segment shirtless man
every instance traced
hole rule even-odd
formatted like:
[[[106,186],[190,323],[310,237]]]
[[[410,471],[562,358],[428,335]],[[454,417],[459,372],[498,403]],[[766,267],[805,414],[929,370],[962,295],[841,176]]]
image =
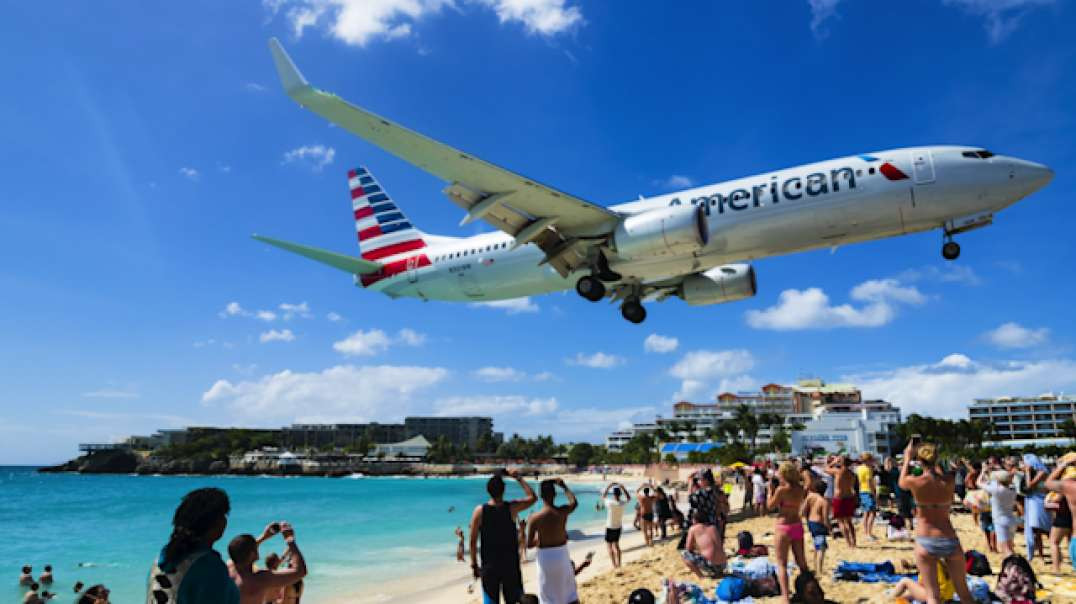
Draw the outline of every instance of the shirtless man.
[[[653,546],[654,516],[654,510],[656,497],[648,483],[638,489],[637,494],[638,503],[640,507],[641,523],[641,528],[643,532],[646,545]]]
[[[43,572],[39,577],[38,582],[43,585],[47,586],[52,584],[54,579],[53,578],[52,568],[51,565],[46,565]]]
[[[850,468],[850,458],[835,455],[827,464],[826,473],[834,477],[834,494],[832,504],[832,515],[838,522],[847,543],[850,547],[856,547],[855,528],[853,522],[853,517],[857,504],[855,485],[855,477]]]
[[[286,555],[289,555],[295,567],[276,571],[266,570],[255,571],[253,565],[258,559],[258,541],[250,534],[239,535],[230,542],[228,548],[229,555],[234,565],[236,575],[235,581],[240,593],[239,604],[265,604],[268,595],[271,599],[284,587],[300,580],[307,575],[307,568],[304,559],[295,542],[294,530],[289,523],[279,523],[281,533],[287,545]]]
[[[579,600],[575,580],[575,569],[569,556],[566,524],[568,517],[576,508],[578,504],[576,497],[560,478],[541,481],[540,494],[544,506],[529,517],[526,542],[529,546],[538,548],[537,554],[539,599],[542,604],[577,604]],[[556,489],[559,485],[564,491],[569,504],[562,506],[555,505]]]
[[[1062,494],[1070,509],[1073,513],[1073,528],[1076,528],[1076,480],[1062,478],[1067,468],[1076,465],[1076,455],[1068,453],[1058,462],[1057,466],[1048,477],[1045,483],[1045,488]],[[1076,568],[1076,541],[1070,538],[1069,545],[1070,562],[1075,570]]]
[[[812,555],[816,575],[822,576],[823,571],[825,554],[828,547],[826,538],[829,533],[830,519],[830,505],[824,497],[827,488],[825,483],[820,479],[816,479],[812,484],[803,505],[801,513],[808,521],[808,528],[813,539],[814,548]]]
[[[704,522],[702,510],[696,510],[692,519],[693,523],[687,533],[687,538],[685,548],[681,553],[684,563],[700,578],[715,578],[723,575],[727,561],[726,555],[723,549],[723,542],[715,526]]]
[[[22,567],[22,572],[19,577],[19,582],[18,582],[20,586],[30,586],[35,582],[32,573],[32,566],[28,565]]]

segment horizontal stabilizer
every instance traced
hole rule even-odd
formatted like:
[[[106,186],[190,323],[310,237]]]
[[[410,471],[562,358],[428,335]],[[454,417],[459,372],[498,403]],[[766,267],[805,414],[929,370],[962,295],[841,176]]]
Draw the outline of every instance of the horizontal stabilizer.
[[[330,266],[346,272],[358,275],[378,272],[383,266],[379,263],[299,244],[262,236],[256,234],[251,236],[257,240]]]

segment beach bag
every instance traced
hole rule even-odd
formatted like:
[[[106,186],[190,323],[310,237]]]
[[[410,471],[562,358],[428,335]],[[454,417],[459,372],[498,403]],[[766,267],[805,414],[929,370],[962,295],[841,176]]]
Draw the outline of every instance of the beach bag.
[[[167,573],[160,569],[157,561],[154,562],[149,578],[146,600],[147,604],[176,604],[180,586],[186,574],[193,564],[210,550],[202,550],[187,556],[171,573]]]
[[[738,547],[737,552],[740,555],[745,555],[749,553],[754,545],[752,534],[748,531],[742,531],[737,534]]]
[[[939,590],[942,601],[948,601],[952,599],[955,593],[955,585],[949,573],[946,565],[939,561],[937,564],[937,575],[939,586]],[[919,583],[923,583],[921,576]]]
[[[1012,604],[1029,603],[1034,601],[1035,593],[1038,583],[1034,572],[1027,560],[1018,554],[1011,554],[1003,560],[999,573],[995,590],[996,594],[1004,601]]]
[[[747,590],[747,582],[742,578],[734,576],[727,576],[722,579],[715,589],[715,595],[720,600],[730,602],[735,602],[744,598]]]
[[[990,566],[989,561],[985,555],[975,550],[968,550],[965,554],[965,570],[969,575],[978,576],[987,576],[993,574]]]
[[[764,577],[749,580],[747,586],[747,595],[753,597],[768,597],[780,595],[780,589],[776,574],[771,574]]]
[[[991,592],[986,581],[978,577],[967,576],[966,579],[968,589],[976,603],[989,604],[991,601]]]

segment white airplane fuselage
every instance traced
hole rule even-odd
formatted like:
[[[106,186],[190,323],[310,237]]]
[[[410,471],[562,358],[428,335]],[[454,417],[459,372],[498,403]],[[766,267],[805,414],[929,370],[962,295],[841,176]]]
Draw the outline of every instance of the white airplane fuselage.
[[[992,215],[1044,186],[1054,174],[1047,167],[1020,159],[990,154],[975,147],[933,146],[895,149],[823,161],[610,206],[613,211],[629,215],[675,206],[703,205],[708,215],[709,240],[700,251],[679,255],[662,254],[638,259],[623,259],[614,252],[608,258],[610,267],[627,281],[650,282],[707,270],[725,264],[941,228],[953,233],[989,224]],[[563,278],[549,265],[539,265],[545,254],[532,243],[512,249],[513,237],[500,231],[462,239],[423,234],[428,247],[422,251],[428,260],[365,287],[391,296],[452,301],[495,301],[571,289],[586,272],[580,271]]]

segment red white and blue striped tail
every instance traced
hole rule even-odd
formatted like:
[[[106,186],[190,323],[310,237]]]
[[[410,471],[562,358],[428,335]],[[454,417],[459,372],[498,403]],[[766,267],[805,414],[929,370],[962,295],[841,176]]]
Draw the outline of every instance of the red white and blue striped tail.
[[[427,247],[421,234],[390,198],[370,172],[363,166],[348,172],[353,211],[361,256],[365,260],[386,263],[389,258],[408,253]]]

